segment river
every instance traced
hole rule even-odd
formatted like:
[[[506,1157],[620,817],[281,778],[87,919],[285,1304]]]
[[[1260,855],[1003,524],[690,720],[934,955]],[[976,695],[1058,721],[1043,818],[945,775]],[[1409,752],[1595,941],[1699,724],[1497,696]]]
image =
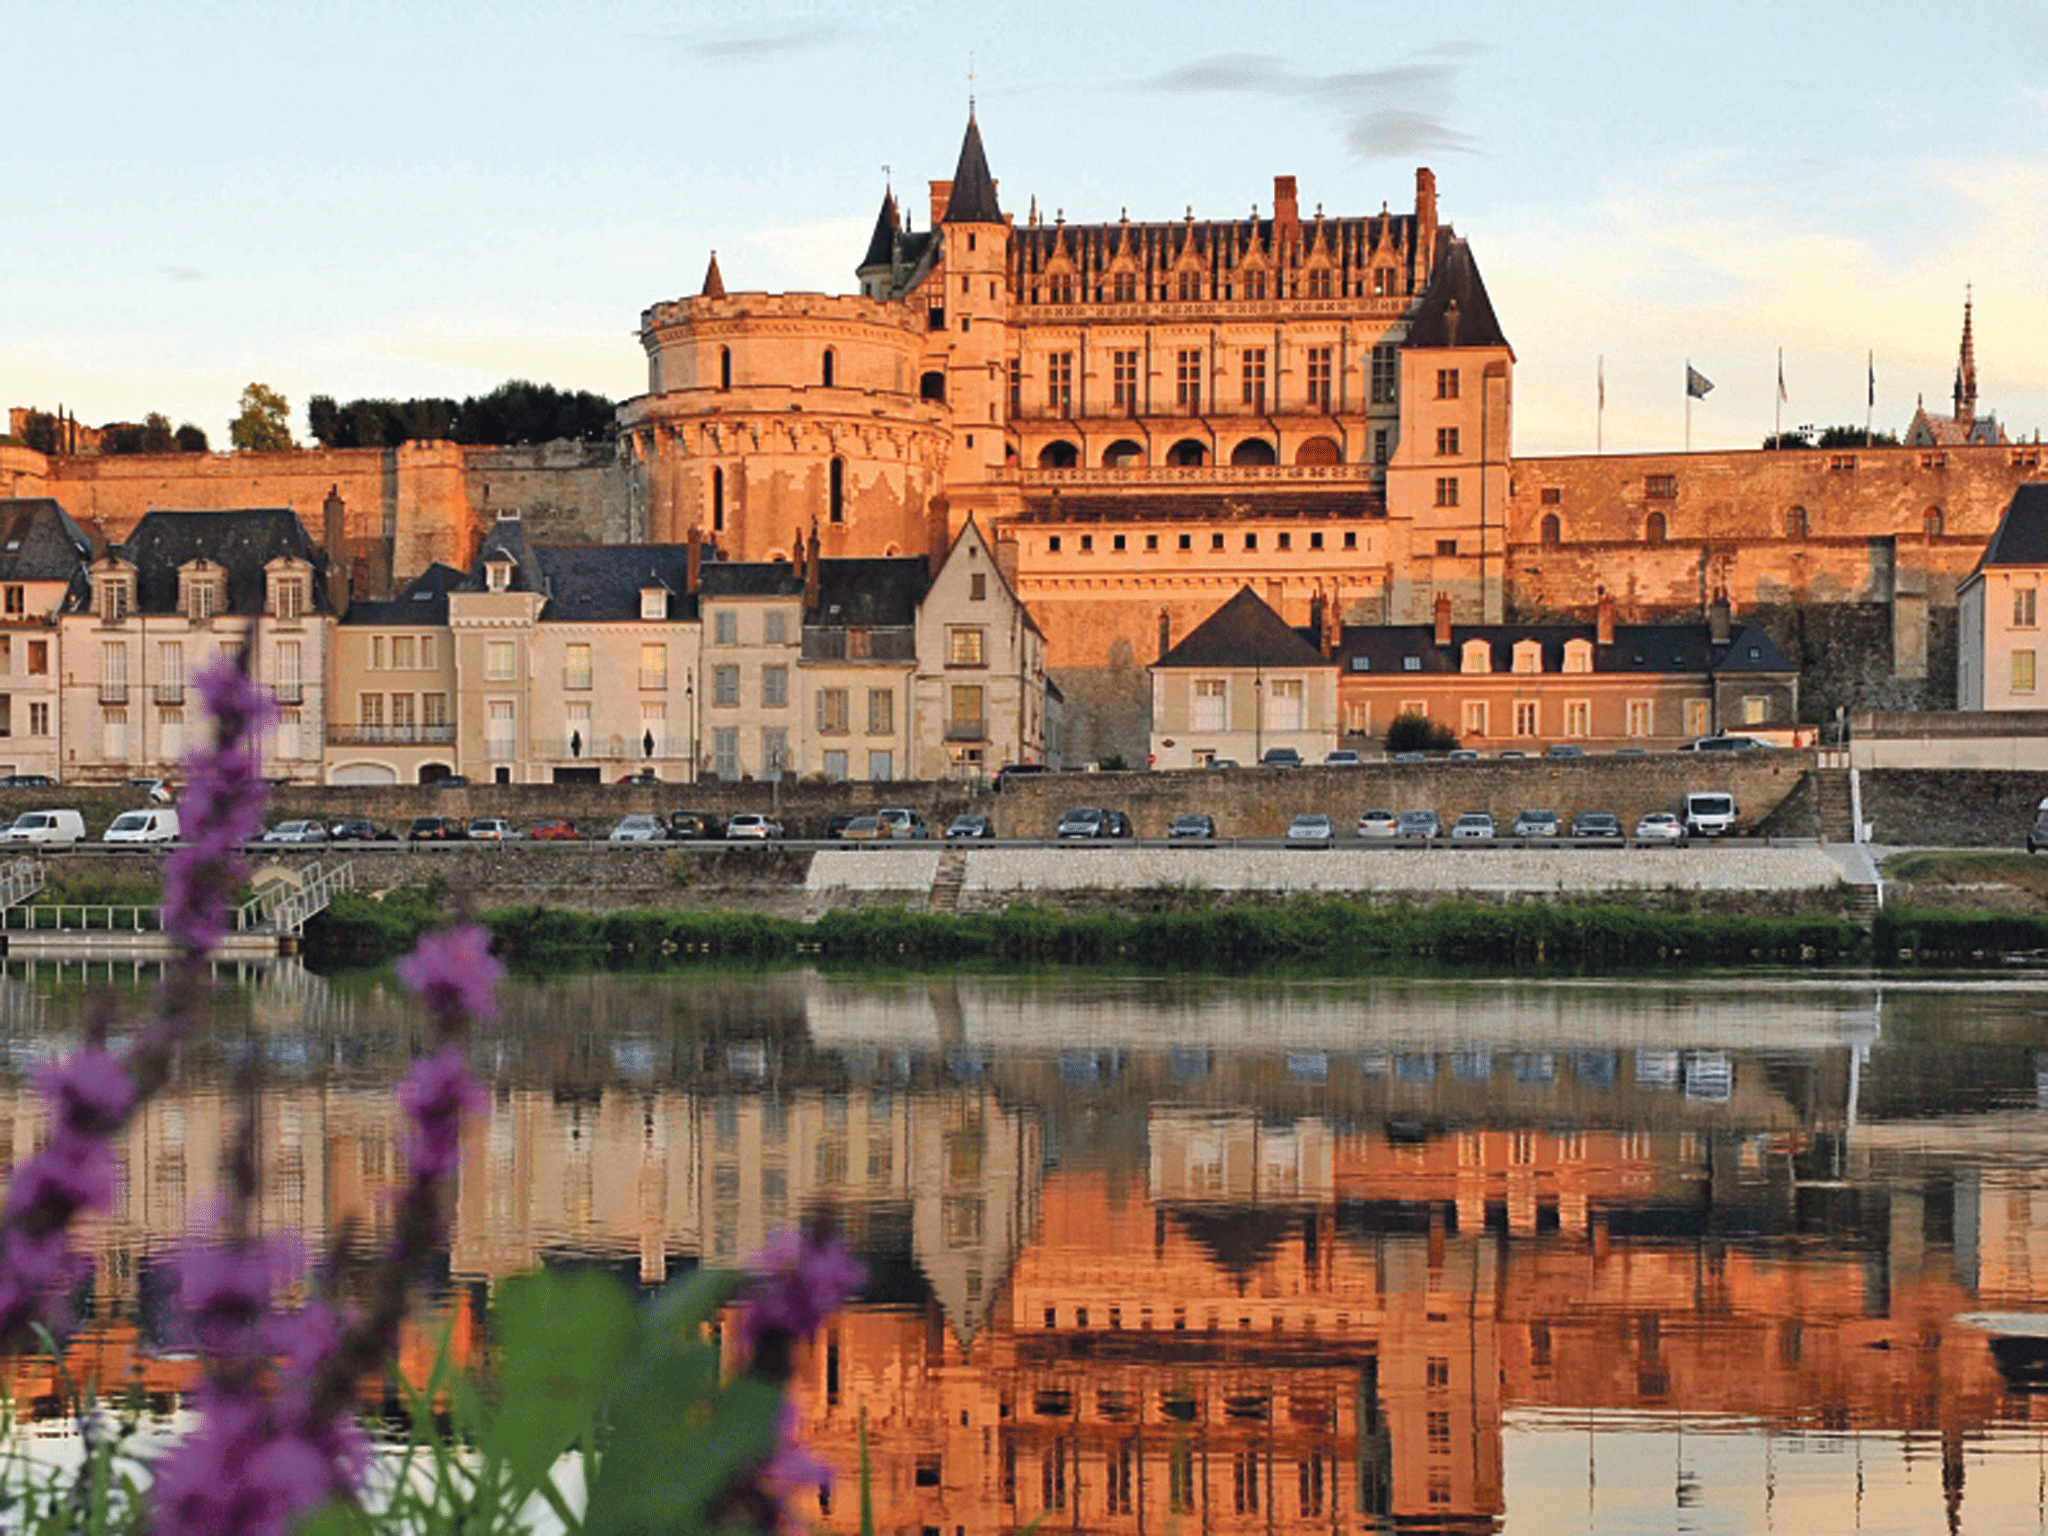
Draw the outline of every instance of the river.
[[[470,1130],[446,1268],[407,1347],[418,1370],[447,1329],[459,1353],[481,1347],[494,1280],[538,1264],[599,1263],[638,1287],[747,1256],[768,1232],[820,1207],[835,1211],[873,1276],[803,1368],[807,1433],[852,1478],[866,1422],[879,1529],[963,1536],[1043,1522],[1044,1531],[1989,1532],[2048,1530],[2048,1404],[2002,1379],[1976,1315],[2048,1307],[2048,977],[1900,978],[1818,973],[1595,979],[815,972],[587,974],[519,981],[479,1055],[494,1101]],[[128,1132],[120,1208],[87,1235],[97,1274],[67,1364],[82,1380],[139,1377],[154,1412],[172,1414],[194,1367],[147,1350],[165,1308],[163,1250],[212,1195],[235,1061],[263,1061],[262,1221],[322,1240],[352,1219],[375,1241],[398,1136],[389,1091],[420,1031],[387,976],[324,977],[284,964],[241,973],[178,1081]],[[0,978],[0,1151],[10,1169],[34,1144],[40,1117],[24,1069],[74,1039],[91,1005],[79,971],[12,966]],[[825,1529],[856,1528],[850,1480],[819,1514]],[[19,1365],[17,1392],[48,1393],[48,1366]]]

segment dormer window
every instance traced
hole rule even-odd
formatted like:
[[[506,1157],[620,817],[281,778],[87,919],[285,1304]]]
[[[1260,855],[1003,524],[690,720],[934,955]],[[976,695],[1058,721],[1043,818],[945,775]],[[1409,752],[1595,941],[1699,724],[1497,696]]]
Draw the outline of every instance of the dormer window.
[[[224,568],[201,558],[188,563],[179,570],[179,611],[191,623],[209,622],[225,609],[225,574]]]
[[[307,612],[310,574],[297,562],[274,561],[268,572],[268,608],[273,617],[281,621],[296,622]]]
[[[668,590],[661,586],[647,586],[640,590],[640,613],[643,620],[655,621],[664,620],[668,617]]]
[[[1567,673],[1590,673],[1593,669],[1593,642],[1582,639],[1574,639],[1565,642],[1563,671]]]
[[[1461,649],[1461,671],[1465,673],[1486,673],[1491,671],[1491,647],[1488,641],[1474,639],[1465,642]]]
[[[124,622],[134,607],[134,568],[119,564],[111,564],[93,575],[95,609],[102,623],[117,624]]]
[[[501,593],[509,590],[513,567],[511,560],[494,559],[486,562],[486,575],[488,591]]]
[[[1541,643],[1533,640],[1525,640],[1514,644],[1512,668],[1515,673],[1534,674],[1542,672]]]

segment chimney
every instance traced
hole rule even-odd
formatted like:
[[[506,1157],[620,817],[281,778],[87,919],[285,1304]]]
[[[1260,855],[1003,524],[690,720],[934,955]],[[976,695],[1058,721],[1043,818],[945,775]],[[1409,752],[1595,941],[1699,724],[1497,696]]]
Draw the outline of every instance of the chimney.
[[[1320,582],[1311,595],[1309,605],[1308,626],[1314,633],[1319,646],[1323,644],[1325,639],[1324,596]]]
[[[1709,605],[1708,620],[1711,643],[1717,646],[1727,645],[1731,638],[1731,607],[1725,587],[1718,587]]]
[[[1452,643],[1452,629],[1451,622],[1452,604],[1448,594],[1439,592],[1435,598],[1434,611],[1435,634],[1434,643],[1440,648],[1448,648]]]
[[[820,546],[818,529],[814,523],[810,533],[804,568],[804,609],[808,615],[818,607],[820,592]]]
[[[1171,649],[1171,621],[1168,609],[1162,606],[1158,613],[1158,656],[1163,659]]]
[[[695,596],[699,590],[702,555],[702,531],[699,525],[693,523],[688,532],[687,553],[686,593]]]
[[[929,184],[930,196],[930,226],[935,230],[944,222],[950,199],[953,183],[949,180],[931,180]]]
[[[345,503],[335,483],[323,502],[323,542],[327,563],[327,595],[330,611],[338,617],[346,613],[350,594],[350,575],[346,551]]]
[[[1274,248],[1276,252],[1298,239],[1299,216],[1298,209],[1297,178],[1291,175],[1276,175],[1274,179]]]
[[[1322,648],[1326,658],[1333,658],[1341,640],[1341,598],[1339,593],[1333,590],[1325,602]]]
[[[1596,614],[1596,643],[1601,646],[1611,646],[1615,639],[1615,604],[1612,596],[1603,586],[1599,591]]]

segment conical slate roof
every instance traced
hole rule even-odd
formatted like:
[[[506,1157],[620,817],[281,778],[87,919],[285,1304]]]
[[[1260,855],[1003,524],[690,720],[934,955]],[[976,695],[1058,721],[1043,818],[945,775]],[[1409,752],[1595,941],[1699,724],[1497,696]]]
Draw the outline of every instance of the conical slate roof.
[[[717,298],[724,297],[726,293],[715,250],[711,254],[700,296]]]
[[[944,222],[948,224],[1000,224],[1004,220],[997,201],[994,183],[989,171],[976,120],[971,109],[970,116],[953,180]]]
[[[867,252],[857,270],[893,265],[895,240],[901,224],[899,210],[892,190],[886,190]]]

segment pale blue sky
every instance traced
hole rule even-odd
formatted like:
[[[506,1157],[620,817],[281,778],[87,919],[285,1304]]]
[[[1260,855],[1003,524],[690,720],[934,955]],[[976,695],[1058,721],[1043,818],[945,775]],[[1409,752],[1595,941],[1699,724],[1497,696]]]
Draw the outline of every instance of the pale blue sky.
[[[1902,427],[1918,393],[1946,409],[1965,283],[1975,283],[1981,400],[2017,435],[2048,425],[2048,12],[2038,5],[1537,4],[1245,6],[886,4],[333,3],[320,8],[203,3],[13,6],[6,17],[10,128],[0,152],[0,404],[68,405],[90,423],[162,410],[224,439],[240,386],[259,378],[285,391],[302,436],[307,395],[471,394],[514,374],[623,397],[643,384],[636,322],[646,304],[694,291],[714,246],[730,288],[848,289],[888,164],[922,218],[924,181],[950,174],[964,120],[971,54],[986,145],[1006,208],[1089,219],[1234,216],[1269,204],[1275,172],[1298,175],[1304,205],[1337,214],[1411,207],[1416,165],[1437,171],[1442,214],[1470,239],[1518,358],[1516,448],[1525,454],[1593,449],[1595,358],[1606,355],[1608,450],[1679,447],[1686,358],[1719,386],[1694,412],[1694,446],[1753,446],[1772,426],[1776,348],[1785,347],[1789,424],[1863,420],[1866,350],[1877,352],[1878,426]]]

